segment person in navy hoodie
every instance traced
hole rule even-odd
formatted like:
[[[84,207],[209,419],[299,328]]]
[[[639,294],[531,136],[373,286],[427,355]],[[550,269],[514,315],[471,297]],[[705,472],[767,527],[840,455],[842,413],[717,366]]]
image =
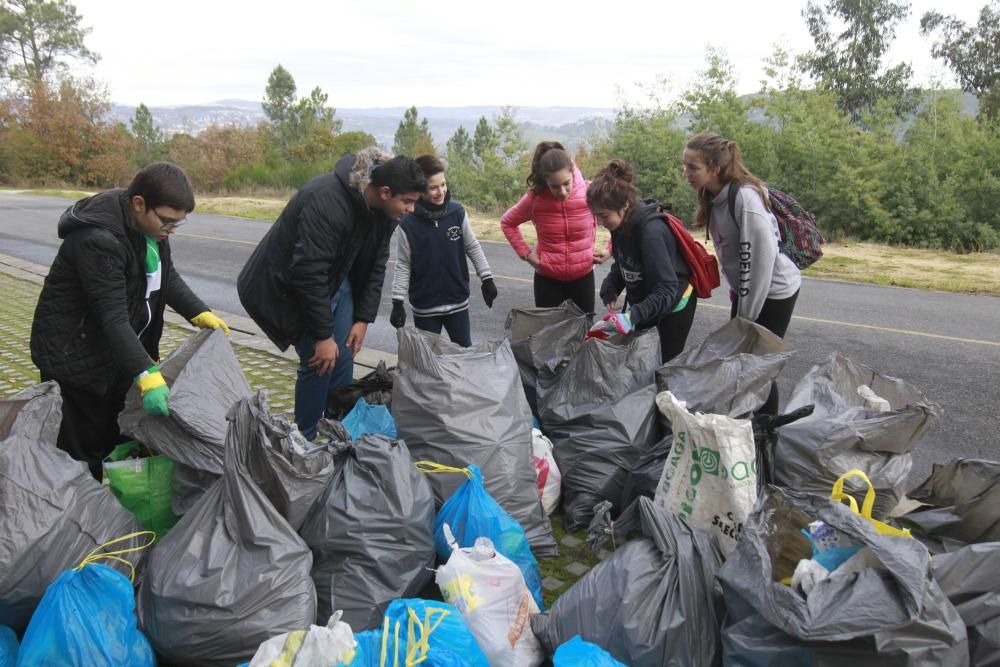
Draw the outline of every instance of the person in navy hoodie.
[[[398,329],[406,324],[404,300],[408,299],[413,312],[414,324],[417,328],[437,334],[444,328],[452,342],[465,347],[472,346],[469,310],[470,284],[467,258],[471,259],[481,283],[481,291],[486,305],[491,308],[498,294],[487,259],[472,229],[465,208],[451,199],[442,162],[431,154],[415,158],[427,180],[427,189],[415,206],[413,211],[401,220],[397,237],[397,256],[392,286],[392,307],[390,323]]]

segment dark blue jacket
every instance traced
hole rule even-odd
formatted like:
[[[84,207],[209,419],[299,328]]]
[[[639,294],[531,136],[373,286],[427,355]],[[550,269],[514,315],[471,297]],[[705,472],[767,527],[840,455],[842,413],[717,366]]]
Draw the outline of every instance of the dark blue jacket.
[[[408,295],[410,303],[416,313],[446,306],[467,306],[470,294],[470,280],[463,226],[466,216],[465,210],[458,202],[448,201],[441,210],[432,210],[418,202],[414,212],[404,217],[400,223],[400,228],[405,235],[409,246],[410,275]]]

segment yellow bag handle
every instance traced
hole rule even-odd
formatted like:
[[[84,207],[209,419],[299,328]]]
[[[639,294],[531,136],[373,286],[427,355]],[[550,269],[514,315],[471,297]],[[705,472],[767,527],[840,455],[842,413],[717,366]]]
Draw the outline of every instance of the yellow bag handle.
[[[422,460],[414,463],[415,467],[421,472],[426,474],[441,473],[460,473],[465,474],[470,480],[473,476],[471,471],[467,468],[461,468],[440,464],[432,461]]]
[[[404,657],[404,667],[414,667],[427,659],[430,648],[429,641],[431,635],[441,623],[451,612],[445,609],[426,609],[423,623],[411,608],[407,608],[408,615],[407,632],[408,644],[406,653]],[[380,660],[380,667],[390,667],[388,660],[388,644],[390,624],[389,616],[385,616],[383,623],[382,640]],[[400,623],[397,619],[394,628],[394,653],[391,667],[399,667],[399,647]],[[432,619],[437,615],[436,621]]]
[[[871,517],[876,497],[876,493],[870,479],[862,470],[852,469],[839,477],[832,488],[831,499],[839,501],[848,500],[852,512],[861,516],[872,524],[878,533],[885,535],[913,538],[909,529],[899,529]],[[868,488],[860,512],[858,508],[857,503],[853,496],[844,492],[845,481],[852,477],[859,477],[867,484]]]
[[[87,555],[74,570],[80,571],[87,565],[95,563],[103,559],[118,561],[128,566],[131,572],[129,576],[131,582],[134,583],[135,569],[132,563],[120,556],[124,554],[141,551],[153,545],[157,534],[153,531],[139,531],[110,541],[98,546]],[[138,546],[101,553],[103,549],[121,542],[140,537],[141,536],[149,536],[151,541]]]

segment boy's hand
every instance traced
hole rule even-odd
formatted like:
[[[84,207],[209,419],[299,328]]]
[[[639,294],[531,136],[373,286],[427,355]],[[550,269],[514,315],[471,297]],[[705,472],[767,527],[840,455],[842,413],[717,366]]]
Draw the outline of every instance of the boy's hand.
[[[314,354],[308,362],[308,366],[315,369],[319,375],[325,375],[332,371],[339,354],[339,348],[336,342],[331,338],[314,341]]]
[[[484,300],[486,304],[491,309],[493,304],[498,295],[498,291],[492,278],[487,278],[482,281],[481,289]]]
[[[199,314],[190,320],[192,324],[200,328],[216,329],[221,328],[228,337],[230,330],[225,322],[211,311],[206,311]]]
[[[397,329],[402,328],[406,322],[406,312],[402,300],[393,300],[392,309],[389,320],[392,326]]]
[[[139,388],[144,410],[151,416],[169,416],[169,409],[167,401],[170,392],[158,367],[152,366],[146,371],[137,376],[135,380]]]

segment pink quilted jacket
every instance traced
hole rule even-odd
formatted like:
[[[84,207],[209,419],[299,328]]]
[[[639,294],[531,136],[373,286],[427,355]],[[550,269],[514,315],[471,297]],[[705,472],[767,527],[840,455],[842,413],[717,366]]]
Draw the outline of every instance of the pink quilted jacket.
[[[564,281],[571,281],[587,275],[593,268],[593,256],[595,239],[596,221],[586,203],[586,190],[589,185],[574,164],[573,172],[574,180],[572,192],[566,200],[559,200],[547,190],[539,194],[529,191],[501,217],[501,226],[504,234],[519,257],[524,258],[532,249],[525,241],[519,229],[521,224],[531,220],[534,224],[538,239],[535,251],[540,261],[539,273],[546,277]]]

